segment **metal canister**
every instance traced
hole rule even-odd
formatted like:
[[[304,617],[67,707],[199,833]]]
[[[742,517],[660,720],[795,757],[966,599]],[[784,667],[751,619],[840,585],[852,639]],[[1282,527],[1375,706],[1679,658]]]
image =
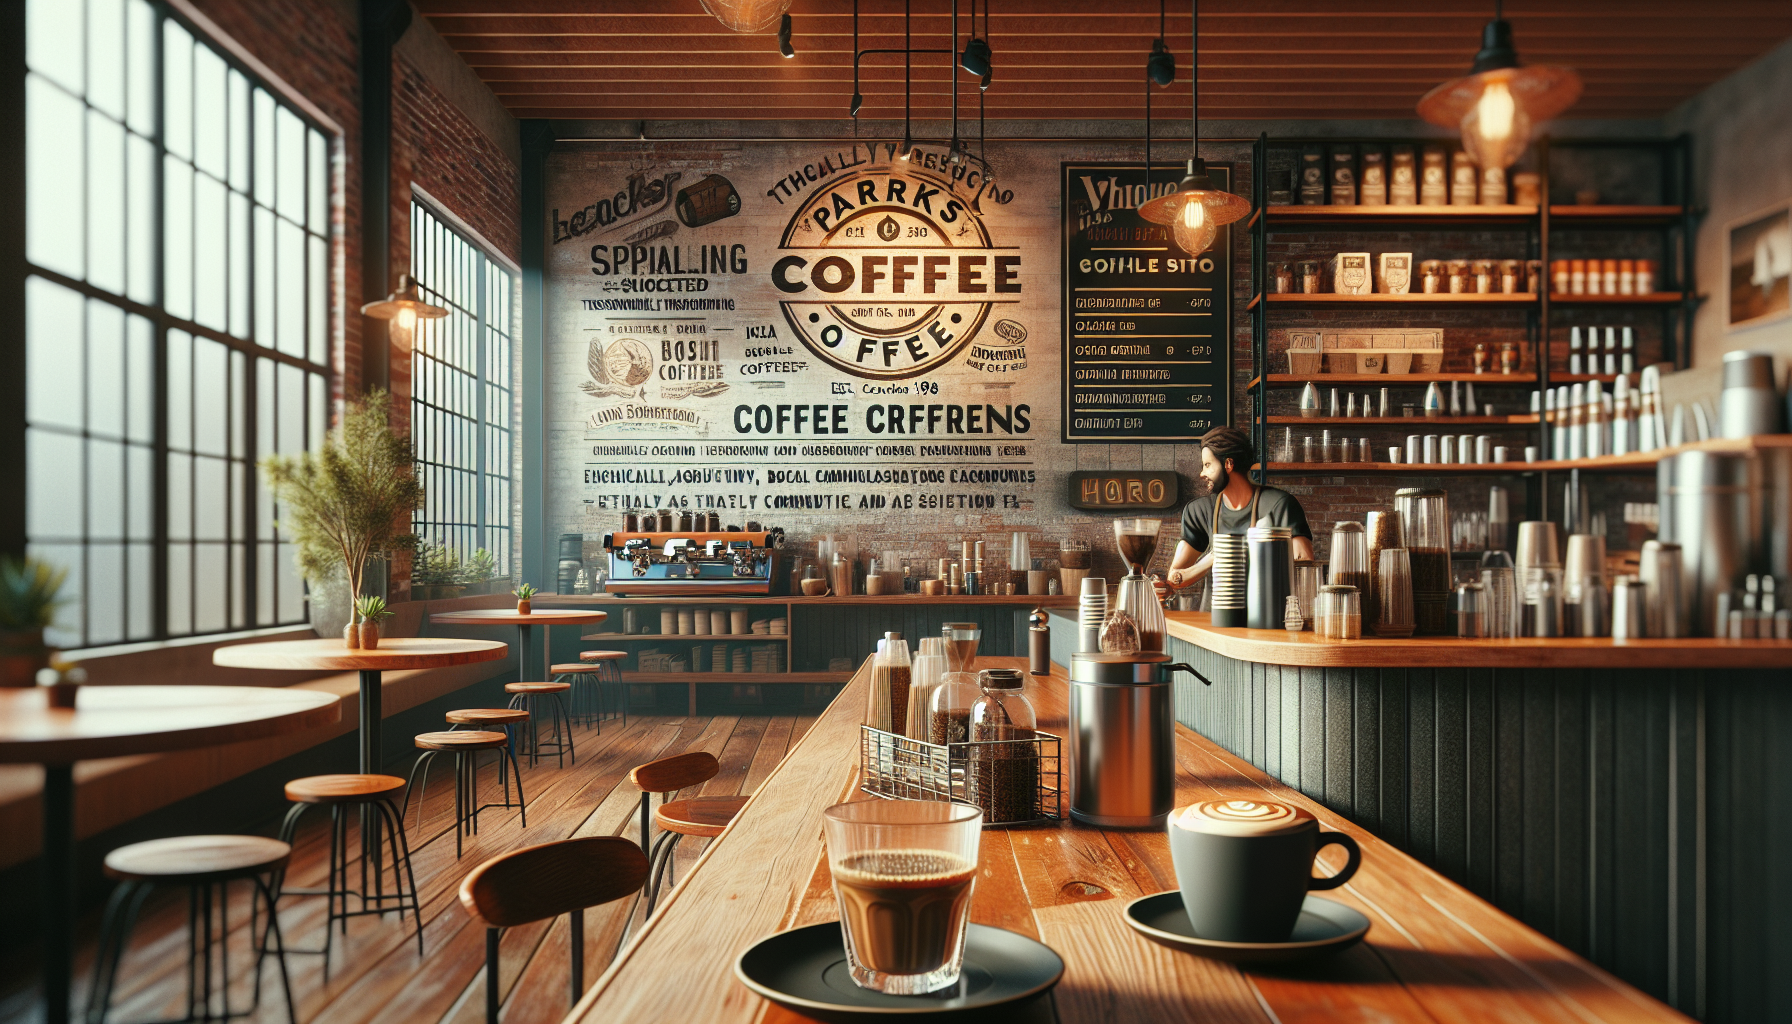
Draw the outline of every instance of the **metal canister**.
[[[1690,617],[1683,572],[1683,550],[1680,544],[1649,539],[1642,545],[1639,563],[1639,579],[1645,594],[1644,628],[1648,637],[1675,638],[1687,636]]]
[[[1672,509],[1671,516],[1663,515],[1662,540],[1679,543],[1683,548],[1682,571],[1683,600],[1690,608],[1693,635],[1715,636],[1724,634],[1716,618],[1717,596],[1730,593],[1760,553],[1761,486],[1757,462],[1747,456],[1700,452],[1684,452],[1672,457],[1671,481],[1659,504]]]
[[[1191,666],[1171,663],[1169,656],[1158,651],[1127,654],[1078,653],[1071,655],[1069,717],[1071,816],[1076,821],[1102,827],[1163,828],[1175,800],[1175,725],[1171,673],[1180,669],[1207,683]]]
[[[718,174],[710,174],[676,193],[674,207],[679,220],[689,227],[698,227],[736,215],[741,209],[741,199],[729,179]]]
[[[1636,576],[1622,575],[1614,579],[1612,596],[1611,636],[1615,640],[1639,638],[1647,635],[1647,589]]]
[[[1286,600],[1292,591],[1291,529],[1286,527],[1253,527],[1247,529],[1248,559],[1247,608],[1247,624],[1249,628],[1272,629],[1281,627],[1285,615]]]

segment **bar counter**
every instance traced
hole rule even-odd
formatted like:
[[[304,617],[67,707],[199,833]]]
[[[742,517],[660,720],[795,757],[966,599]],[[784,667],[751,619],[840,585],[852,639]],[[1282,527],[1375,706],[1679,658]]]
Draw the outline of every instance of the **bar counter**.
[[[1242,1022],[1423,1021],[1485,1019],[1541,1021],[1682,1021],[1687,1019],[1564,949],[1311,798],[1291,790],[1186,728],[1178,728],[1178,805],[1204,797],[1270,797],[1307,807],[1326,828],[1348,832],[1363,846],[1363,866],[1352,882],[1327,895],[1362,911],[1373,923],[1364,943],[1324,960],[1259,972],[1162,948],[1131,931],[1121,919],[1123,905],[1138,896],[1176,887],[1163,832],[1104,830],[1064,823],[984,830],[972,920],[1030,935],[1053,947],[1067,963],[1062,981],[1051,994],[984,1020],[1084,1022],[1215,1020]],[[869,684],[868,663],[790,753],[571,1014],[567,1022],[694,1020],[706,1022],[800,1021],[808,1019],[765,1002],[735,981],[731,966],[741,952],[769,933],[837,918],[821,837],[821,811],[835,801],[855,798],[860,721]],[[1028,677],[1026,688],[1043,730],[1063,736],[1067,729],[1067,682],[1060,666],[1050,677]],[[1025,665],[1020,659],[985,657],[978,666]],[[1330,850],[1320,869],[1329,874],[1343,862]]]
[[[1792,979],[1776,968],[1792,959],[1792,942],[1782,923],[1792,915],[1792,888],[1769,879],[1764,851],[1792,847],[1792,754],[1784,739],[1792,730],[1792,641],[1690,639],[1319,640],[1311,633],[1211,627],[1206,613],[1169,613],[1167,652],[1207,676],[1209,687],[1179,673],[1175,686],[1176,719],[1225,750],[1363,827],[1588,959],[1683,1011],[1702,1018],[1766,1019],[1767,1008],[1792,1005]],[[1054,610],[1054,657],[1067,658],[1076,623]]]

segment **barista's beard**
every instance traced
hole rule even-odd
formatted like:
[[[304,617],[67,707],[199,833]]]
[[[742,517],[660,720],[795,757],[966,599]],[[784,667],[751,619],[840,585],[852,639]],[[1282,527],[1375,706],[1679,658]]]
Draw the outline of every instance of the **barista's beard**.
[[[1225,490],[1230,481],[1230,476],[1223,466],[1217,469],[1218,474],[1217,478],[1212,481],[1210,485],[1210,491],[1214,494],[1218,494]]]

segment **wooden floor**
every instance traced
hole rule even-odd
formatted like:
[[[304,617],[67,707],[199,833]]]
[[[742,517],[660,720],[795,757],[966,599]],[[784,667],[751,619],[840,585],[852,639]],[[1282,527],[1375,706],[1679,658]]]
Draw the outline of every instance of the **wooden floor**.
[[[484,1009],[484,928],[473,925],[456,896],[463,876],[485,859],[517,847],[578,836],[621,835],[638,838],[639,792],[625,778],[637,764],[687,751],[706,750],[721,760],[721,773],[693,795],[722,796],[752,793],[816,719],[810,716],[637,717],[575,732],[578,764],[556,769],[552,758],[522,772],[530,824],[524,829],[515,811],[489,810],[480,814],[480,832],[455,859],[452,769],[441,757],[433,770],[421,827],[415,805],[406,823],[423,911],[424,956],[419,961],[412,917],[362,917],[349,922],[346,940],[337,935],[327,980],[321,955],[288,956],[299,1020],[332,1024],[379,1021],[479,1024]],[[169,890],[151,897],[131,938],[108,1019],[125,1023],[184,1015],[187,938],[185,890]],[[559,1021],[571,1007],[568,920],[511,929],[501,939],[503,1019],[511,1024]],[[288,888],[320,887],[327,872],[327,813],[311,812],[297,835]],[[585,984],[595,982],[611,959],[631,903],[622,901],[586,914]],[[323,941],[324,899],[290,896],[280,903],[280,921],[289,949],[319,949]],[[247,1004],[250,985],[247,884],[232,886],[230,960],[234,1007]],[[29,965],[15,962],[0,967],[0,1023],[41,1019]],[[74,1012],[82,1013],[96,940],[97,914],[80,930]],[[255,1021],[286,1021],[272,961],[264,971],[262,1004]],[[679,848],[676,869],[681,881],[707,843],[686,839]],[[482,800],[496,792],[495,767],[482,774]],[[219,822],[219,832],[252,830]]]

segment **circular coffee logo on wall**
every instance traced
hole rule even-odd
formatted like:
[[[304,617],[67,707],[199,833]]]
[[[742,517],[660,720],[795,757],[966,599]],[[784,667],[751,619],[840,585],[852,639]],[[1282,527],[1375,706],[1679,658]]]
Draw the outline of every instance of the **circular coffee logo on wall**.
[[[780,241],[781,256],[771,270],[784,316],[804,344],[825,363],[858,377],[891,380],[915,377],[937,370],[963,351],[989,319],[993,307],[1018,303],[1022,287],[1021,256],[1017,247],[993,245],[982,219],[953,190],[948,180],[908,163],[852,171],[815,190],[792,216]]]

